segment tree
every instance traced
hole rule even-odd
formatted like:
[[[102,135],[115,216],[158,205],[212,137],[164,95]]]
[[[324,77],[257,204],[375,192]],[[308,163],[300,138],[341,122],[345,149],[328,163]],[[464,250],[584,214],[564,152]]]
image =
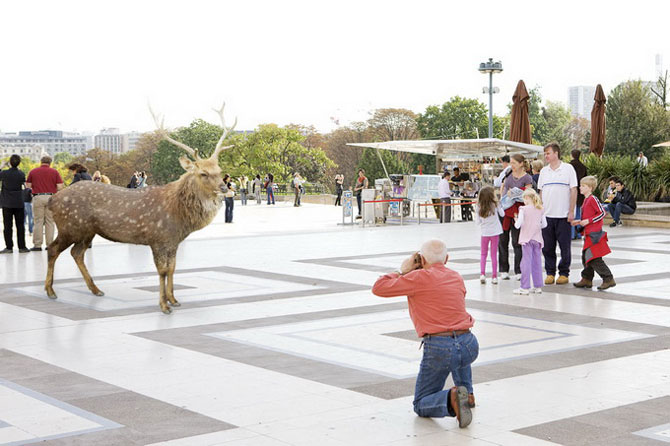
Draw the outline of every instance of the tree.
[[[344,174],[344,185],[345,189],[355,182],[356,174],[363,152],[363,148],[348,146],[347,143],[356,143],[369,142],[373,139],[369,134],[367,127],[364,122],[355,123],[350,126],[340,127],[325,136],[325,141],[324,150],[328,157],[333,160],[336,166],[329,169],[327,173],[328,180],[325,183],[333,193],[335,190],[334,180],[330,180],[337,174]]]
[[[367,122],[369,132],[376,141],[415,140],[420,138],[416,119],[419,116],[410,110],[399,108],[376,109],[371,117]],[[426,173],[435,171],[435,156],[411,153],[407,152],[395,152],[398,163],[394,163],[405,168],[407,173],[415,172],[419,172],[419,166],[423,166],[423,171]]]
[[[68,152],[59,152],[54,155],[53,160],[54,163],[61,163],[65,165],[67,165],[71,163],[74,159],[73,155]]]
[[[655,144],[670,138],[670,119],[667,111],[654,100],[650,91],[640,80],[623,82],[612,91],[608,97],[606,115],[607,133],[605,153],[635,156],[639,151],[643,151],[651,158],[660,154],[664,149],[651,148]]]
[[[398,159],[396,153],[388,150],[371,148],[364,148],[358,167],[363,168],[370,183],[370,187],[374,187],[374,179],[387,178],[384,168],[385,165],[388,174],[408,173],[410,170],[408,164]],[[380,156],[384,163],[383,167]]]
[[[457,95],[441,106],[433,105],[427,107],[425,112],[416,118],[419,133],[423,139],[465,139],[484,138],[488,136],[488,111],[486,105],[475,99],[462,98]],[[493,127],[494,137],[502,137],[503,129],[503,123],[499,116],[493,116]]]
[[[581,150],[588,150],[590,146],[590,123],[587,119],[578,117],[573,117],[567,127],[566,133],[571,142],[572,147]]]
[[[541,146],[551,141],[556,141],[565,153],[571,151],[574,146],[569,133],[569,128],[572,118],[570,111],[560,103],[551,101],[547,101],[546,105],[542,109],[542,114],[546,123],[546,133],[545,140],[540,140]]]
[[[529,91],[530,100],[529,98],[529,120],[531,127],[531,131],[533,143],[539,145],[543,145],[549,142],[548,137],[549,131],[547,125],[546,118],[543,113],[541,105],[542,99],[539,86],[536,86]],[[511,110],[511,103],[509,107]]]
[[[211,155],[223,131],[221,127],[209,123],[201,119],[196,119],[187,127],[183,127],[171,133],[171,137],[198,151],[199,155],[205,157]],[[155,181],[159,184],[164,184],[178,179],[184,172],[179,162],[180,157],[187,154],[184,150],[175,146],[167,141],[161,140],[158,144],[158,148],[153,155],[151,162],[152,164],[152,171]]]
[[[651,91],[654,96],[657,103],[665,109],[667,110],[669,104],[667,95],[668,91],[668,71],[666,70],[664,74],[657,79],[656,85],[651,87]]]
[[[246,175],[250,177],[258,174],[273,173],[276,182],[288,182],[295,172],[299,173],[310,182],[321,182],[325,180],[326,171],[336,165],[322,149],[317,147],[307,147],[302,144],[306,137],[299,130],[289,127],[280,127],[275,124],[262,124],[251,133],[246,135],[236,135],[230,140],[234,147],[222,152],[220,156],[222,167],[233,176]]]
[[[416,114],[410,110],[393,108],[376,109],[367,123],[373,136],[379,141],[404,140],[413,140],[419,138],[419,133],[417,129]]]

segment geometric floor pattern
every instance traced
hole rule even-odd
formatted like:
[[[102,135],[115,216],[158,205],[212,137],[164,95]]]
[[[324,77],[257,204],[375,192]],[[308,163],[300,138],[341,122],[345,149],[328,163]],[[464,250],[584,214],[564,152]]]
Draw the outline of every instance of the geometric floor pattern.
[[[542,295],[513,295],[517,281],[479,284],[479,238],[474,223],[359,228],[338,226],[339,208],[307,204],[299,209],[280,202],[276,207],[250,205],[236,208],[234,225],[222,224],[223,215],[182,243],[178,255],[174,290],[182,305],[168,317],[157,306],[157,276],[147,247],[123,245],[96,239],[85,260],[104,297],[90,295],[70,255],[62,255],[57,264],[54,287],[59,297],[55,302],[43,294],[46,253],[13,254],[0,257],[0,268],[8,278],[0,290],[0,445],[140,444],[145,445],[477,445],[670,445],[670,230],[618,227],[608,231],[612,253],[606,258],[618,285],[604,292],[554,285],[544,287]],[[429,238],[442,238],[451,250],[448,266],[465,277],[468,310],[473,316],[481,349],[472,371],[478,403],[471,426],[460,430],[453,419],[424,419],[414,416],[411,403],[421,350],[403,298],[381,299],[369,292],[379,274],[396,269],[402,260]],[[579,279],[580,244],[572,243],[571,282]]]

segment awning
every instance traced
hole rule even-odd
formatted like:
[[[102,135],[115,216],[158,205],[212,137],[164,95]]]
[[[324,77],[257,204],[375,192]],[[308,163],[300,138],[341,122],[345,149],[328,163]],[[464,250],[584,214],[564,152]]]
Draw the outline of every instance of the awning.
[[[364,147],[422,154],[434,155],[445,161],[453,161],[479,159],[484,157],[493,158],[499,158],[504,155],[517,153],[535,158],[538,153],[544,151],[542,146],[492,138],[484,139],[429,140],[375,142],[371,143],[349,143],[348,146]]]

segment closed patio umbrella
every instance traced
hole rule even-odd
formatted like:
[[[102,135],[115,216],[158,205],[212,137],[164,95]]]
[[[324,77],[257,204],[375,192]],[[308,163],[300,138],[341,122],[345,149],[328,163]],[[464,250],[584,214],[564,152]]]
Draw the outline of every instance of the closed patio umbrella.
[[[531,144],[532,142],[531,131],[529,119],[528,104],[529,96],[524,81],[520,80],[517,85],[516,89],[513,96],[513,104],[511,112],[511,119],[510,140],[527,144]]]
[[[606,97],[600,84],[597,84],[594,100],[594,105],[591,114],[591,130],[590,151],[600,157],[601,157],[605,146],[606,126],[605,114],[606,108]]]

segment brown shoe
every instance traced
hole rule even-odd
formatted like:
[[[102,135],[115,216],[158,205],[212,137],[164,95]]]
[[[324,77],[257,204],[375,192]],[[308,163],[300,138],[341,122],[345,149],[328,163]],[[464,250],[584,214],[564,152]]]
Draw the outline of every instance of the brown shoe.
[[[567,276],[559,275],[558,279],[556,280],[556,284],[558,284],[560,285],[569,283],[569,279]]]
[[[472,414],[468,404],[468,394],[467,389],[463,386],[457,387],[455,386],[450,389],[449,396],[450,402],[459,423],[459,428],[465,428],[472,422]]]
[[[582,279],[578,282],[577,283],[573,283],[574,286],[578,288],[592,288],[592,282],[591,280],[587,280],[584,278],[580,278]]]
[[[470,393],[468,396],[468,405],[470,408],[474,408],[476,406],[475,402],[475,398],[473,393]]]
[[[547,276],[544,282],[545,285],[549,285],[554,284],[555,280],[555,276],[553,275],[547,275]]]
[[[608,278],[610,279],[603,280],[602,284],[596,288],[599,290],[605,290],[609,288],[615,287],[616,285],[615,281],[614,281],[613,277]]]

